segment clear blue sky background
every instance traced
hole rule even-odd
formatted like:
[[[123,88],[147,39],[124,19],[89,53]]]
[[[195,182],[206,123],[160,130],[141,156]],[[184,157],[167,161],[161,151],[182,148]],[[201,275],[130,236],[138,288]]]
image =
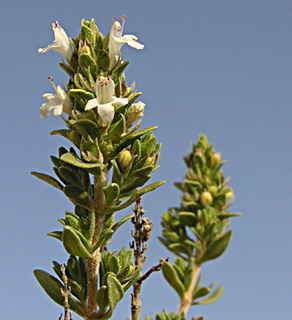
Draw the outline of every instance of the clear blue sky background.
[[[231,210],[243,213],[243,218],[233,218],[234,236],[226,254],[218,261],[207,263],[203,269],[203,283],[207,285],[215,281],[226,286],[222,298],[214,304],[191,309],[188,316],[205,314],[207,320],[258,320],[291,319],[292,285],[291,255],[292,235],[291,161],[292,157],[292,2],[283,0],[223,1],[153,1],[75,1],[45,0],[23,1],[9,0],[0,3],[1,39],[0,61],[1,67],[1,127],[1,174],[0,289],[1,319],[10,320],[48,320],[57,319],[63,308],[54,304],[41,289],[31,273],[36,267],[51,272],[51,260],[64,262],[67,258],[59,242],[45,235],[61,226],[56,220],[73,207],[58,191],[30,176],[32,170],[52,173],[49,155],[56,154],[60,145],[69,145],[61,138],[49,135],[50,130],[63,127],[61,119],[51,116],[46,121],[39,117],[39,107],[43,103],[42,94],[53,90],[47,76],[52,76],[58,85],[67,80],[67,75],[57,66],[61,56],[54,51],[43,55],[37,53],[37,49],[52,42],[53,36],[50,23],[57,19],[70,36],[75,37],[79,35],[81,18],[94,18],[100,30],[105,34],[109,32],[113,17],[127,16],[125,34],[136,34],[145,47],[142,52],[123,46],[124,58],[131,61],[126,74],[129,86],[136,79],[137,89],[143,91],[142,100],[147,104],[143,126],[158,125],[157,138],[163,144],[160,162],[161,167],[151,181],[166,180],[166,185],[156,192],[145,197],[144,206],[155,225],[145,268],[147,269],[169,254],[156,239],[160,232],[160,217],[164,210],[180,203],[180,193],[173,186],[173,182],[182,180],[185,170],[182,158],[190,149],[190,141],[196,141],[200,133],[205,133],[227,162],[224,168],[225,175],[232,177],[231,184],[237,197]],[[142,315],[148,314],[152,316],[163,309],[176,310],[179,302],[173,290],[168,287],[161,274],[153,274],[144,286]],[[129,306],[130,298],[128,294],[124,302],[115,310],[114,319],[123,319],[130,315]],[[113,247],[119,250],[121,241],[129,243],[129,227],[124,227],[114,240]]]

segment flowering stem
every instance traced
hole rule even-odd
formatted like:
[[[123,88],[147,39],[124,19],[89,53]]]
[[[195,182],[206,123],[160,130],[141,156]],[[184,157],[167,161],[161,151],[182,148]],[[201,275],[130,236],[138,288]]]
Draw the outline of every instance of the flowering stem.
[[[187,292],[186,293],[185,298],[181,300],[179,310],[179,314],[181,314],[184,312],[185,316],[193,300],[192,298],[194,289],[196,284],[197,278],[199,274],[201,269],[201,265],[199,261],[196,259],[194,264],[192,280],[191,284]]]
[[[96,313],[96,309],[97,305],[96,302],[96,298],[98,278],[100,259],[100,249],[97,249],[93,254],[93,260],[87,262],[88,268],[88,278],[87,283],[88,297],[88,301],[87,320],[92,319]],[[95,191],[94,200],[95,222],[95,228],[93,237],[92,242],[92,247],[96,244],[99,238],[102,229],[104,217],[103,213],[104,209],[104,204],[103,206],[104,198],[104,194],[102,189],[107,179],[107,174],[103,172],[100,177],[95,176]]]

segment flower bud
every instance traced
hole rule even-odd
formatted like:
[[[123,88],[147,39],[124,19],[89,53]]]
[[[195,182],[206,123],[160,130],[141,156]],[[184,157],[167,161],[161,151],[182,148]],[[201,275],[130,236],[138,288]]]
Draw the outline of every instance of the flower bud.
[[[211,205],[213,201],[213,199],[211,193],[207,191],[205,191],[201,194],[200,199],[200,201],[203,206],[206,207],[207,205]]]
[[[144,113],[145,105],[143,102],[139,101],[138,103],[132,104],[133,105],[129,108],[130,114],[128,118],[127,123],[128,127],[130,125],[142,117],[143,117]]]
[[[217,153],[213,153],[211,156],[211,166],[213,167],[220,162],[221,158],[221,155]]]
[[[213,185],[209,187],[209,191],[213,196],[217,193],[218,189],[215,185]]]
[[[131,152],[125,149],[118,154],[118,155],[117,159],[119,164],[122,169],[126,169],[130,164],[132,160],[132,156]]]
[[[226,198],[228,199],[233,197],[234,196],[233,191],[232,189],[226,193]]]
[[[144,166],[148,166],[154,164],[155,158],[151,156],[149,156],[145,161]]]

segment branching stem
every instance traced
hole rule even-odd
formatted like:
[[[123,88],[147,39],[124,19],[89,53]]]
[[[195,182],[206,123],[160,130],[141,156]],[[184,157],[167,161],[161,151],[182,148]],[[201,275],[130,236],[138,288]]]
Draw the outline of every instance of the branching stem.
[[[201,265],[196,258],[193,271],[192,280],[191,284],[186,294],[184,299],[181,300],[179,310],[179,314],[183,313],[186,315],[190,306],[191,306],[193,299],[193,293],[196,283],[197,279],[201,269]]]
[[[141,202],[143,197],[140,197],[136,202],[135,208],[133,209],[135,216],[132,221],[135,230],[133,236],[134,240],[131,246],[134,250],[135,265],[135,269],[141,268],[145,259],[143,255],[147,247],[142,243],[143,232],[142,231],[142,225],[141,221],[142,215],[146,212],[142,208]],[[142,304],[140,298],[140,294],[142,283],[137,281],[133,286],[133,291],[132,295],[131,308],[132,320],[139,320],[140,316],[140,310]],[[140,275],[142,275],[142,271],[140,271]]]

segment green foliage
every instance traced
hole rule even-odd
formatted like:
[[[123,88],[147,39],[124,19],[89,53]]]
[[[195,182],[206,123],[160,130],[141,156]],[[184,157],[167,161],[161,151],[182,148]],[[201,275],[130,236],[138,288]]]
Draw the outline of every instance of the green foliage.
[[[191,305],[205,304],[215,302],[223,294],[223,286],[219,286],[215,291],[211,292],[215,282],[209,286],[201,286],[202,273],[197,280],[197,275],[203,263],[219,258],[226,250],[231,239],[232,229],[226,230],[230,223],[230,218],[241,215],[237,213],[231,213],[227,211],[234,199],[232,188],[228,187],[229,179],[225,179],[221,168],[224,163],[219,154],[214,151],[213,145],[209,145],[206,136],[200,135],[197,145],[192,144],[192,152],[184,159],[187,166],[187,172],[183,183],[174,183],[178,189],[183,192],[180,208],[173,207],[164,212],[162,219],[162,234],[159,238],[163,245],[178,257],[173,264],[166,262],[163,268],[163,274],[168,283],[175,289],[181,300],[181,310],[184,310],[184,304],[189,302],[186,297],[192,297]],[[160,319],[172,319],[169,315],[163,314]],[[196,281],[194,286],[191,281]]]
[[[62,283],[57,279],[44,271],[40,270],[34,270],[34,274],[36,278],[44,290],[49,296],[50,298],[58,304],[62,306],[63,306],[64,302],[64,298],[61,293],[61,289],[65,289]],[[83,308],[82,304],[75,299],[70,296],[69,299],[70,309],[78,314],[78,315],[83,316]]]
[[[184,313],[180,314],[176,314],[173,310],[170,314],[167,313],[165,309],[164,308],[161,315],[157,313],[155,317],[155,320],[186,320],[186,317]],[[197,318],[196,317],[192,317],[191,320],[203,320],[204,318],[205,317],[201,316]],[[152,320],[152,318],[148,316],[146,316],[145,319],[148,320]]]
[[[176,187],[183,191],[182,202],[180,208],[171,208],[163,214],[162,221],[163,231],[160,240],[168,249],[178,256],[186,259],[190,259],[196,255],[196,259],[201,263],[217,258],[222,255],[228,246],[231,236],[231,230],[225,232],[226,227],[230,224],[230,218],[241,214],[228,213],[227,209],[231,204],[233,200],[233,194],[232,190],[228,185],[229,179],[225,180],[221,167],[224,163],[219,155],[213,150],[213,145],[209,145],[207,137],[201,134],[197,145],[192,144],[192,152],[184,159],[188,169],[183,183],[175,183]]]
[[[82,19],[80,35],[75,39],[69,38],[72,51],[71,57],[66,56],[59,65],[70,76],[64,91],[55,96],[63,106],[68,118],[62,117],[67,128],[52,131],[51,135],[59,135],[70,141],[74,145],[68,150],[63,147],[58,148],[58,156],[50,156],[56,177],[33,171],[32,175],[63,192],[74,206],[74,212],[66,211],[64,219],[58,219],[62,226],[62,230],[50,232],[49,236],[61,241],[69,256],[65,270],[57,261],[52,262],[57,278],[42,270],[35,270],[34,274],[41,286],[51,299],[64,307],[64,295],[62,290],[69,287],[69,308],[85,319],[110,319],[117,305],[126,291],[140,279],[139,284],[144,280],[141,276],[142,266],[133,263],[134,250],[123,247],[119,252],[109,250],[107,246],[118,229],[129,220],[133,218],[133,214],[117,218],[118,212],[130,206],[145,194],[154,191],[166,182],[160,181],[146,185],[154,171],[160,167],[157,165],[161,144],[157,142],[153,131],[158,127],[154,126],[140,129],[145,105],[141,102],[134,104],[142,92],[135,92],[135,82],[128,88],[124,72],[130,61],[124,61],[121,52],[115,52],[115,59],[110,51],[114,49],[111,42],[113,38],[109,35],[105,36],[100,33],[93,18],[90,22]],[[202,275],[194,282],[194,271],[198,271],[202,263],[218,258],[225,252],[231,239],[232,229],[226,230],[230,222],[230,218],[240,214],[227,212],[233,200],[233,191],[228,185],[229,180],[224,178],[221,168],[224,163],[204,135],[200,135],[197,145],[192,144],[192,152],[184,159],[187,166],[187,171],[184,182],[174,184],[183,193],[180,208],[173,207],[164,212],[162,222],[163,231],[160,240],[177,258],[173,264],[165,260],[150,272],[157,271],[163,266],[163,275],[184,303],[189,298],[191,305],[206,304],[216,301],[223,293],[223,285],[212,292],[213,284],[209,286],[200,286]],[[161,315],[156,314],[155,320],[186,320],[185,311],[168,314],[164,309]],[[134,226],[136,231],[146,230],[143,219]],[[141,257],[147,248],[141,239],[141,234],[136,236],[142,241]],[[100,92],[106,88],[111,88],[104,97]],[[106,118],[101,114],[110,108]],[[191,320],[204,320],[201,316]],[[59,32],[61,27],[55,22]]]

